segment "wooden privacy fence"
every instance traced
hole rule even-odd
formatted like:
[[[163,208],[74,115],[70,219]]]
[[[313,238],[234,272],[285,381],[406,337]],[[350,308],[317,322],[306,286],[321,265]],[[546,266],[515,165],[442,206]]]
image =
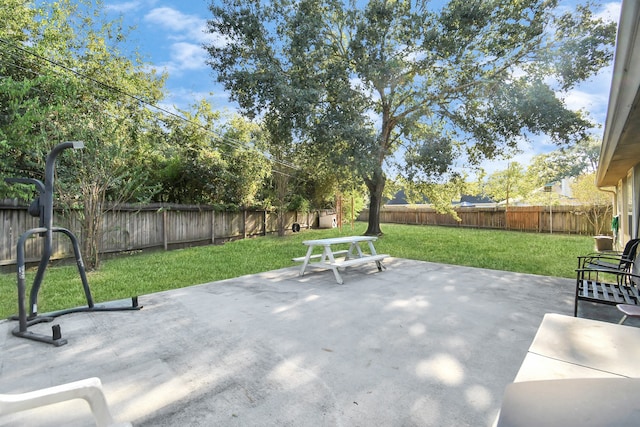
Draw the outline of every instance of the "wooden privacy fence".
[[[432,208],[424,206],[395,205],[382,207],[380,215],[380,223],[387,223],[433,225],[498,229],[537,232],[593,235],[598,234],[581,207],[571,206],[521,206],[504,208],[504,206],[490,207],[463,207],[455,209],[461,221],[457,221],[451,215],[438,213]],[[607,226],[612,221],[611,213],[603,211],[601,221],[605,226],[604,231],[610,231]],[[364,209],[360,214],[357,220],[368,221],[368,210]]]
[[[144,206],[136,205],[123,205],[106,212],[102,219],[103,234],[99,253],[110,253],[153,248],[162,248],[166,249],[199,244],[220,243],[231,240],[274,233],[278,232],[278,214],[273,212],[258,211],[219,212],[208,206],[197,206],[153,204]],[[38,227],[38,219],[30,216],[25,206],[10,206],[0,205],[0,266],[16,264],[16,245],[20,235],[29,229]],[[57,210],[54,214],[54,226],[64,227],[72,231],[82,243],[84,237],[81,225],[81,211],[61,212]],[[286,212],[284,216],[283,227],[289,231],[294,223],[300,223],[303,228],[312,225],[317,219],[317,214],[308,213]],[[70,240],[60,233],[54,233],[53,252],[52,259],[58,259],[74,256]],[[27,262],[39,261],[42,250],[43,239],[36,236],[27,240],[25,248],[25,255]]]

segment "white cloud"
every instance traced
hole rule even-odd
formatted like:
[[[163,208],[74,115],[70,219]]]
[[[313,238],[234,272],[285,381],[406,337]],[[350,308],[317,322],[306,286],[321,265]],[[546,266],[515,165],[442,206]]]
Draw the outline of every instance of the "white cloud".
[[[180,40],[189,40],[200,43],[211,43],[215,41],[216,37],[206,32],[207,20],[196,15],[185,14],[177,10],[170,7],[160,7],[153,9],[145,15],[144,20],[146,22],[160,27],[171,32],[168,37]]]
[[[206,67],[207,52],[199,45],[185,42],[178,42],[171,45],[170,50],[172,63],[180,70],[192,70],[204,68]]]
[[[123,14],[139,10],[145,7],[153,6],[156,2],[156,0],[134,0],[130,1],[116,3],[106,3],[104,7],[109,12],[121,13]]]
[[[575,111],[580,110],[584,110],[590,112],[594,119],[598,119],[600,115],[603,106],[605,110],[608,97],[607,91],[602,87],[592,87],[584,87],[570,91],[564,98],[564,100],[568,108]],[[591,90],[592,88],[597,90]]]
[[[144,16],[143,21],[164,31],[166,40],[172,41],[169,47],[170,60],[158,66],[167,71],[170,75],[181,74],[187,71],[203,69],[207,67],[206,62],[208,55],[203,46],[207,44],[221,45],[225,43],[224,39],[215,35],[206,32],[207,20],[197,15],[187,14],[170,7],[159,7],[151,10]]]
[[[603,124],[606,118],[613,66],[611,65],[604,68],[596,75],[573,90],[564,95],[565,101],[570,109],[575,110],[587,110],[591,115],[591,119]],[[604,4],[602,8],[595,16],[606,21],[618,22],[621,11],[621,2],[610,2]]]
[[[195,105],[202,100],[208,101],[212,106],[214,110],[223,111],[236,111],[238,106],[230,102],[226,94],[222,91],[216,93],[208,92],[209,91],[194,90],[184,87],[180,87],[168,92],[164,105],[171,105],[170,111],[176,112],[174,105],[175,106],[189,110],[191,106]]]
[[[138,1],[131,1],[129,2],[120,3],[114,4],[106,4],[105,9],[110,12],[123,13],[131,12],[137,10],[139,10],[142,6],[142,2]]]

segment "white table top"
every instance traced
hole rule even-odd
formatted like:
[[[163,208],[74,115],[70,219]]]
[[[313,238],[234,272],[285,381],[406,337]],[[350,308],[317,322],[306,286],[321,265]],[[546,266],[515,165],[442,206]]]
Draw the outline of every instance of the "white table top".
[[[310,246],[322,245],[326,246],[334,244],[351,243],[366,241],[376,241],[378,237],[374,236],[346,236],[342,237],[310,240],[306,240],[301,243]]]
[[[582,377],[607,376],[640,377],[640,328],[556,314],[546,314],[529,349],[529,353],[521,371],[518,375],[517,381],[530,380],[532,375],[541,379],[546,378],[571,377],[572,370],[579,370]],[[586,370],[593,370],[598,372],[587,373]],[[554,372],[557,369],[561,374]],[[545,363],[540,362],[546,359]]]

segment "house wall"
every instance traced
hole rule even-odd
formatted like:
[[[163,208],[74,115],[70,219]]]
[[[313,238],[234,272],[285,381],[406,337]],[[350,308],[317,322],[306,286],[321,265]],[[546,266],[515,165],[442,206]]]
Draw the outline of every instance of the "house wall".
[[[632,216],[633,220],[632,225],[633,223],[632,229],[633,228],[632,236],[637,238],[640,234],[640,164],[636,165],[632,171],[632,177],[633,183],[631,196],[632,200],[633,208]]]
[[[636,165],[634,168],[630,169],[624,178],[618,181],[615,191],[614,207],[615,207],[614,215],[618,215],[620,220],[618,241],[616,246],[620,250],[628,240],[639,236],[640,224],[640,165]]]

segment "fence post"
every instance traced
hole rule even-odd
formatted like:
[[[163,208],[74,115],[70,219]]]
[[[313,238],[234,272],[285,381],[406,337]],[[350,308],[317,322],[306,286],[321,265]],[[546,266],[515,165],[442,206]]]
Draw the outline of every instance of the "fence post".
[[[247,230],[247,213],[246,208],[243,208],[242,212],[243,224],[243,239],[246,239],[247,235],[246,228]]]
[[[215,219],[216,211],[214,210],[212,210],[211,227],[211,243],[214,244],[215,244]]]
[[[167,217],[167,213],[166,209],[162,209],[162,214],[163,234],[163,246],[165,251],[169,250],[168,249],[168,242],[167,221],[168,223]]]

